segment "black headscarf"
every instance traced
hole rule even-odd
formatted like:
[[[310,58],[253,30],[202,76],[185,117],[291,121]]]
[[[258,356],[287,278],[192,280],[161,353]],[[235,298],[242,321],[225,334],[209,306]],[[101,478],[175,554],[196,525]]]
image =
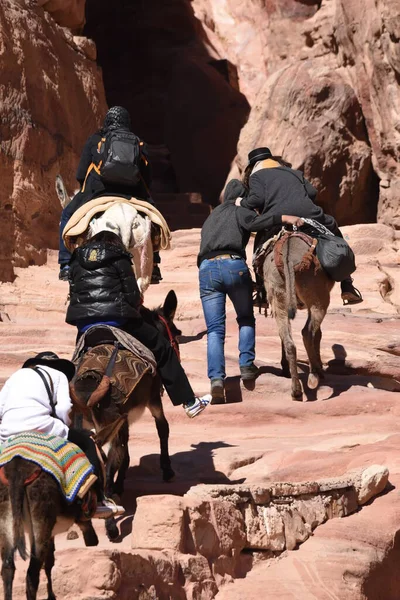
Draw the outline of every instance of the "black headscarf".
[[[129,113],[125,108],[119,106],[115,106],[110,108],[106,114],[102,129],[103,132],[114,129],[119,129],[119,128],[131,130],[131,121]]]

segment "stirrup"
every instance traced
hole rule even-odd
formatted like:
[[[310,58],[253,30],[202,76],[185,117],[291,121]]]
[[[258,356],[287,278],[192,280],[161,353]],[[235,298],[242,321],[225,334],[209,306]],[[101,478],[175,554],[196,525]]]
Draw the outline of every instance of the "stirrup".
[[[358,289],[353,286],[353,291],[344,292],[340,295],[343,301],[343,305],[345,306],[349,305],[353,305],[364,302],[363,301],[363,299],[362,295]]]

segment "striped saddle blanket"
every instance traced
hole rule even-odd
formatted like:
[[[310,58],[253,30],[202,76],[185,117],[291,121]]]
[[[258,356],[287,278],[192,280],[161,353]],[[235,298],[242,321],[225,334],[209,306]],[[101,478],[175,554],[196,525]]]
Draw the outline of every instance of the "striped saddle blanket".
[[[86,456],[78,446],[57,436],[34,431],[27,431],[10,438],[0,447],[0,468],[16,457],[31,461],[53,476],[58,483],[62,493],[67,501],[71,503],[77,498],[83,498],[89,489],[97,479],[93,472],[93,468]]]

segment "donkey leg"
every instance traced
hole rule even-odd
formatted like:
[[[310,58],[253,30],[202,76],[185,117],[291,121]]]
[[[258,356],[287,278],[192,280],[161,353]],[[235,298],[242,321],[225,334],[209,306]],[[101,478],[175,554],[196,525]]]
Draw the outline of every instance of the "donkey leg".
[[[171,462],[169,454],[169,425],[161,408],[162,412],[160,416],[154,416],[157,430],[160,442],[160,467],[162,471],[163,475],[163,480],[167,482],[173,480],[175,473],[171,466]]]
[[[303,394],[301,383],[298,375],[297,364],[297,354],[295,345],[292,336],[290,323],[286,314],[286,306],[284,309],[276,313],[276,317],[279,333],[284,351],[289,367],[290,374],[292,379],[292,387],[291,391],[292,399],[301,401]]]
[[[48,596],[47,600],[56,600],[53,590],[52,585],[51,572],[55,562],[54,552],[55,552],[54,538],[52,538],[48,546],[48,550],[47,555],[45,559],[45,571],[47,578],[47,582]]]
[[[97,546],[99,542],[98,537],[93,527],[92,521],[76,521],[77,524],[82,532],[85,544],[86,547]]]
[[[281,340],[281,359],[282,375],[285,377],[290,377],[290,373],[289,364],[287,359],[285,350],[283,342]]]
[[[171,466],[171,462],[169,454],[169,425],[164,413],[160,391],[160,383],[157,377],[153,382],[151,391],[151,395],[148,407],[155,421],[160,443],[160,466],[163,476],[163,480],[167,482],[172,480],[174,478],[175,474]]]
[[[39,584],[40,575],[40,571],[43,564],[46,552],[45,554],[42,549],[38,551],[35,543],[31,550],[31,557],[26,577],[26,590],[27,600],[36,600],[37,596],[37,592]]]
[[[320,326],[325,316],[326,312],[324,309],[315,306],[311,306],[309,312],[307,321],[302,331],[303,340],[307,353],[309,359],[310,371],[307,384],[310,389],[315,389],[318,387],[320,380],[323,376],[323,370],[320,352],[320,344],[322,335]]]
[[[110,497],[112,497],[114,493],[114,482],[115,474],[118,472],[123,461],[123,452],[117,444],[118,436],[113,442],[107,457],[106,478],[105,494]],[[111,517],[105,520],[105,525],[107,537],[111,541],[116,540],[119,536],[119,530],[116,521],[114,517]]]
[[[14,552],[11,543],[5,542],[1,552],[2,564],[1,574],[3,583],[4,591],[4,600],[12,600],[12,590],[15,571]]]
[[[117,477],[114,484],[114,490],[113,495],[115,494],[121,497],[123,493],[124,489],[124,483],[127,471],[130,463],[130,459],[128,445],[125,443],[123,447],[124,451],[123,459],[120,468],[119,468]]]

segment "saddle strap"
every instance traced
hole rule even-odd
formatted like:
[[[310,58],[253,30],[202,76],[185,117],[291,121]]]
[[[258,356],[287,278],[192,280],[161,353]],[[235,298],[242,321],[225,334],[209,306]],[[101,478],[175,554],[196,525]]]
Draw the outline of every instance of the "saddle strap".
[[[56,404],[54,401],[54,387],[53,382],[51,376],[47,372],[42,370],[38,367],[33,367],[33,369],[41,378],[44,384],[48,397],[50,404],[52,417],[59,418],[56,413],[56,409],[55,408]]]

